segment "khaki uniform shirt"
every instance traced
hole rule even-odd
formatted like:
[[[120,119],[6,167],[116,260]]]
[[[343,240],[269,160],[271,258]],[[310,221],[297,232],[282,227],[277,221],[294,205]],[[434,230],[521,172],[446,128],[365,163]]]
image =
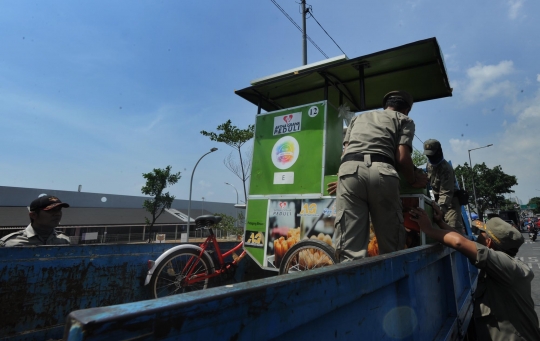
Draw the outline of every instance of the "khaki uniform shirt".
[[[452,201],[455,193],[458,189],[455,183],[455,177],[453,168],[444,158],[438,165],[434,166],[428,162],[427,169],[428,178],[430,179],[430,184],[432,188],[435,199],[445,214],[452,207]]]
[[[412,152],[412,146],[415,130],[415,125],[413,120],[402,113],[390,110],[385,110],[381,111],[372,111],[354,117],[349,125],[343,142],[349,142],[345,153],[380,154],[389,157],[395,162],[395,154],[399,144],[408,145]]]
[[[44,240],[38,235],[36,233],[31,224],[29,224],[26,229],[7,235],[0,239],[0,247],[28,246],[56,245],[70,245],[70,238],[58,231],[54,230],[48,238]]]
[[[534,309],[534,303],[531,296],[531,283],[534,277],[533,271],[521,261],[502,252],[489,249],[485,245],[477,244],[477,260],[472,264],[481,270],[479,275],[477,289],[475,293],[475,303],[473,315],[475,320],[478,340],[540,340],[540,332],[537,314]]]

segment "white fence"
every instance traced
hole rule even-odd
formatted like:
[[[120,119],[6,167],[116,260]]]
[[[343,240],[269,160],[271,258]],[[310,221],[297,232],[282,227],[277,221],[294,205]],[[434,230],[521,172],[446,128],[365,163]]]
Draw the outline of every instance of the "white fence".
[[[96,239],[87,240],[89,239],[82,236],[70,236],[71,244],[93,244],[100,243],[115,244],[148,242],[148,239],[151,235],[150,233],[109,234],[105,233],[106,234],[99,233]],[[169,232],[154,232],[152,235],[152,242],[156,242],[156,234],[165,235],[165,243],[170,242],[181,242],[181,233]],[[195,230],[190,232],[189,239],[195,239],[200,240],[206,238],[208,234],[208,232],[204,230]],[[232,235],[228,236],[223,231],[218,229],[213,231],[218,239],[231,240],[236,240],[238,237]]]

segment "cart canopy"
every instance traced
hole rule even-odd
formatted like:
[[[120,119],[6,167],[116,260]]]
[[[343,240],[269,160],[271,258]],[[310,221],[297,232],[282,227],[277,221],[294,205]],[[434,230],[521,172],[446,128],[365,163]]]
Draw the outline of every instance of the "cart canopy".
[[[436,38],[431,38],[352,59],[348,59],[345,55],[320,62],[304,66],[252,81],[250,87],[234,92],[238,95],[268,112],[319,101],[326,100],[335,105],[343,104],[349,106],[350,111],[356,112],[373,109],[382,108],[382,97],[388,92],[394,90],[404,90],[410,93],[416,102],[452,96],[452,89],[449,84],[443,57]]]

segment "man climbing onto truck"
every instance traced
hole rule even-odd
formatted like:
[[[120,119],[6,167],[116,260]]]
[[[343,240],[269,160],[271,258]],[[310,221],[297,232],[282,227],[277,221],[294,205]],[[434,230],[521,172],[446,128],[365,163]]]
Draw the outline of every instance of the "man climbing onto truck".
[[[498,217],[492,218],[480,227],[477,242],[472,241],[458,233],[443,220],[443,215],[437,205],[433,205],[433,219],[441,229],[434,229],[425,211],[419,207],[411,210],[412,220],[416,221],[426,236],[435,240],[464,254],[474,266],[480,269],[477,288],[474,295],[474,306],[473,317],[477,340],[540,340],[540,332],[537,315],[534,309],[534,303],[531,296],[531,283],[534,277],[532,269],[515,257],[520,247],[525,242],[522,234],[516,229]]]

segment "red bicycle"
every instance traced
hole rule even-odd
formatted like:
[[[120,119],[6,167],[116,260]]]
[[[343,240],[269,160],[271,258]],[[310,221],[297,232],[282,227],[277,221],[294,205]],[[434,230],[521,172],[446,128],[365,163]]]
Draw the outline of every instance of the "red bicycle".
[[[148,265],[149,269],[145,283],[145,285],[150,285],[153,297],[158,298],[188,292],[205,289],[209,287],[209,282],[211,278],[233,273],[238,263],[247,255],[244,249],[239,257],[236,253],[244,244],[242,241],[232,249],[224,253],[222,253],[212,228],[220,222],[222,218],[218,216],[206,215],[204,216],[199,216],[195,221],[197,229],[209,230],[208,236],[204,242],[198,246],[191,244],[185,244],[174,247],[166,251],[155,261],[149,260]],[[213,258],[209,252],[212,245],[219,264],[215,266]],[[231,262],[225,262],[225,259],[231,255],[234,260]]]

